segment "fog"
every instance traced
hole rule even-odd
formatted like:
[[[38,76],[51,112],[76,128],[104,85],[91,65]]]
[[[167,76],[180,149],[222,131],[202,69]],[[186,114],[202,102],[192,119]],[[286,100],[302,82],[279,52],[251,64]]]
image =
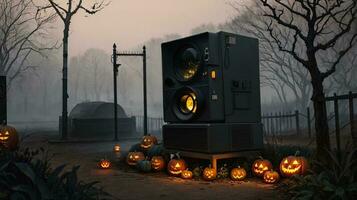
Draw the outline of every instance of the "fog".
[[[254,20],[256,16],[253,16],[239,6],[234,7],[231,3],[237,1],[207,0],[160,0],[142,1],[114,0],[101,11],[89,16],[83,12],[75,15],[71,24],[69,44],[69,112],[77,103],[92,101],[113,101],[113,72],[111,60],[112,45],[116,42],[119,51],[141,51],[144,44],[148,52],[147,62],[148,104],[148,116],[153,117],[162,117],[161,51],[160,46],[162,42],[172,40],[192,34],[208,31],[216,32],[222,30],[255,37],[254,32],[249,32],[247,28],[240,25],[246,23],[247,19]],[[15,78],[9,82],[8,95],[8,122],[29,121],[50,121],[56,124],[61,113],[62,103],[62,47],[57,45],[57,49],[47,50],[42,53],[45,55],[31,54],[28,59],[28,64],[34,67],[23,71]],[[124,109],[129,116],[143,116],[142,77],[142,58],[127,58],[119,57],[120,65],[118,79],[118,102]],[[262,61],[261,66],[262,85],[261,96],[263,112],[269,112],[283,110],[305,109],[310,104],[311,86],[305,87],[309,82],[309,76],[303,77],[305,81],[303,87],[309,89],[304,93],[300,91],[296,92],[281,81],[276,83],[282,89],[284,100],[275,85],[264,85],[265,79],[276,78],[274,74],[266,72],[266,66]],[[46,37],[37,36],[38,39],[50,46],[56,43],[61,44],[63,26],[62,21],[57,19],[48,28]],[[341,86],[339,91],[344,92],[357,87],[352,77],[357,71],[351,70],[350,84]],[[344,59],[344,66],[354,66],[355,60]],[[251,1],[239,1],[241,6]],[[344,71],[340,71],[340,75],[345,75]],[[331,92],[338,87],[331,87]],[[351,53],[350,58],[355,57]]]
[[[223,23],[234,15],[232,8],[227,3],[227,1],[223,0],[154,0],[146,1],[114,0],[102,11],[93,16],[79,15],[74,18],[72,25],[70,42],[72,55],[76,55],[90,48],[97,48],[105,50],[109,52],[113,43],[116,42],[121,49],[130,49],[151,39],[162,37],[166,35],[175,33],[181,35],[188,35],[192,29],[202,24],[210,23],[215,24]]]

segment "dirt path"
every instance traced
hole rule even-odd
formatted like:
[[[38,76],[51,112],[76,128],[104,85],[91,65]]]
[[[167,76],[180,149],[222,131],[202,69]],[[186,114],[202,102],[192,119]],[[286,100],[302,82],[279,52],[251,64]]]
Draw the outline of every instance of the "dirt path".
[[[80,165],[79,176],[83,181],[100,181],[100,185],[109,193],[118,199],[123,200],[145,199],[176,200],[199,200],[203,199],[207,200],[214,199],[226,200],[235,199],[243,199],[254,200],[265,199],[270,200],[277,199],[277,193],[271,185],[262,184],[260,180],[251,179],[242,183],[233,182],[228,180],[211,182],[192,180],[184,180],[180,178],[170,177],[163,173],[157,173],[143,174],[130,169],[120,167],[120,165],[114,164],[113,168],[108,170],[101,170],[96,167],[97,161],[105,156],[111,159],[116,159],[111,150],[114,143],[109,142],[103,143],[94,143],[80,144],[76,143],[54,144],[48,143],[46,137],[42,137],[36,136],[26,141],[25,145],[38,147],[41,146],[49,149],[51,153],[56,154],[53,158],[53,165],[56,166],[65,163],[70,167],[76,165]],[[126,141],[120,143],[124,151],[128,149],[133,142]]]

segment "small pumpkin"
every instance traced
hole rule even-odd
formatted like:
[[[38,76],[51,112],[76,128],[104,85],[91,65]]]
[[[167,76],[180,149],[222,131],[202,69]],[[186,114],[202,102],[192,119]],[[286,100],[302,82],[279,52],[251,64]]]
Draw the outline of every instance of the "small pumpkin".
[[[113,151],[116,152],[120,152],[121,148],[119,144],[115,144],[113,148]]]
[[[290,177],[294,175],[304,175],[306,172],[308,168],[308,163],[306,159],[304,157],[294,155],[296,156],[290,156],[283,158],[281,162],[280,163],[280,173],[285,177]]]
[[[215,169],[210,166],[208,167],[206,167],[203,171],[203,179],[209,181],[215,180],[217,176],[217,172],[216,169]]]
[[[261,158],[256,160],[253,163],[252,167],[252,171],[255,176],[261,177],[265,174],[263,173],[272,169],[272,163],[268,160]]]
[[[157,140],[158,139],[154,136],[150,135],[146,135],[142,137],[141,144],[140,143],[141,148],[145,149],[149,149],[150,148],[158,143]]]
[[[143,153],[141,152],[129,152],[127,156],[126,161],[128,165],[134,166],[136,165],[138,161],[145,160],[145,157]]]
[[[185,161],[183,159],[179,158],[174,158],[170,160],[168,164],[167,169],[170,175],[172,175],[177,176],[181,174],[184,169],[185,171],[186,167],[187,169]]]
[[[240,167],[239,165],[237,168],[233,168],[230,173],[230,176],[232,180],[237,181],[243,181],[246,177],[247,173],[245,169]]]
[[[151,162],[148,160],[142,160],[138,161],[136,166],[139,171],[146,172],[150,172],[152,168],[151,166]]]
[[[270,171],[267,171],[264,173],[263,180],[265,183],[272,184],[277,183],[279,181],[280,177],[278,173],[279,172],[277,172],[273,170],[268,170]]]
[[[192,179],[193,175],[193,172],[188,169],[184,170],[183,170],[181,174],[181,178],[186,179]]]
[[[223,179],[228,178],[230,174],[229,170],[227,166],[227,164],[224,164],[222,167],[221,166],[217,172],[217,178],[219,179]]]
[[[18,146],[19,138],[17,132],[15,128],[7,125],[1,125],[0,128],[0,146],[2,146],[9,150],[15,150]]]
[[[203,170],[199,167],[195,167],[192,172],[193,172],[193,176],[196,177],[200,177],[202,173]]]
[[[151,168],[155,171],[160,171],[164,169],[165,167],[165,161],[163,157],[161,156],[153,156],[151,160]]]
[[[101,159],[99,163],[99,167],[103,169],[109,169],[111,166],[111,162],[107,159]]]

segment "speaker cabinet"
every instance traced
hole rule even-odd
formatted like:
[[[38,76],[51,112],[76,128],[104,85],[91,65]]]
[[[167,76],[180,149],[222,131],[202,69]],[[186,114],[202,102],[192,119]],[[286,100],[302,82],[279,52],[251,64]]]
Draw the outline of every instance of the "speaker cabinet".
[[[210,153],[218,153],[260,149],[263,145],[261,117],[259,67],[259,46],[258,39],[225,32],[211,33],[207,32],[168,42],[162,44],[163,102],[164,120],[167,124],[163,126],[163,138],[165,148]]]

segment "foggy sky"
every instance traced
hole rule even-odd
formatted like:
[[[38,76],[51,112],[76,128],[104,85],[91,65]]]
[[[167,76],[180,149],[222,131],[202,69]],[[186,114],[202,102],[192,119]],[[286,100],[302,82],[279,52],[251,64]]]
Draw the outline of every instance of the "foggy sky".
[[[188,35],[191,29],[202,24],[209,23],[218,24],[230,19],[234,12],[226,0],[130,0],[112,0],[109,6],[100,12],[93,16],[85,17],[86,14],[80,13],[74,17],[71,25],[70,46],[71,55],[76,55],[90,48],[100,48],[110,53],[113,42],[116,42],[121,50],[125,49],[129,49],[142,43],[150,38],[163,36],[167,34],[177,33],[181,35]]]

